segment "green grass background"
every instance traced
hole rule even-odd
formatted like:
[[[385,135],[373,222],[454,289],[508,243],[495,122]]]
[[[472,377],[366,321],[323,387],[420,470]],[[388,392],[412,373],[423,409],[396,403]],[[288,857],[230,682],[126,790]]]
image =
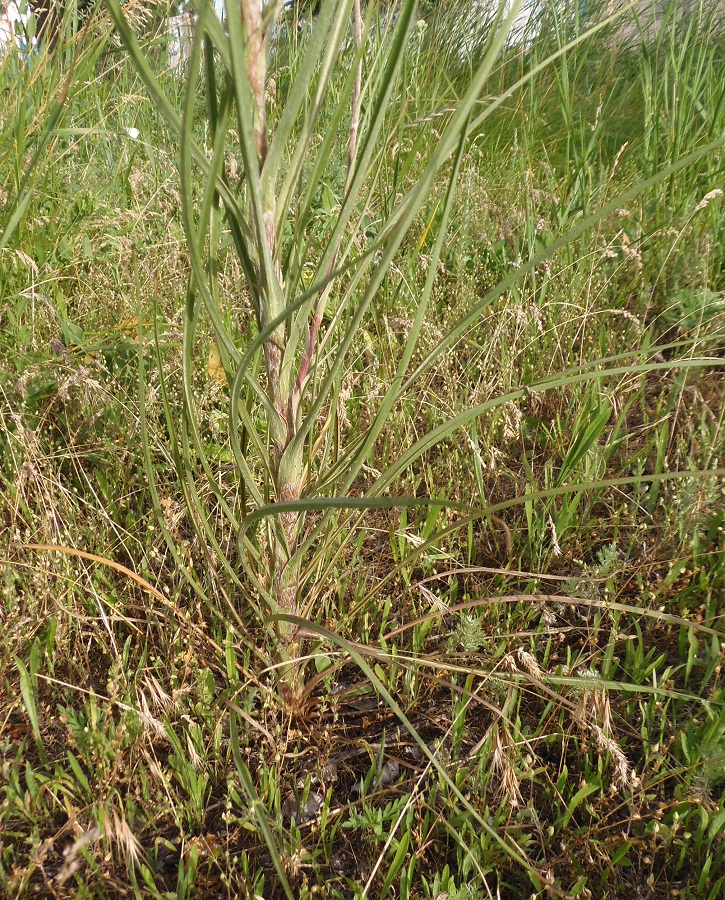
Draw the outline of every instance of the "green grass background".
[[[432,297],[411,371],[490,290],[587,217],[596,220],[492,300],[397,404],[352,492],[357,495],[422,435],[480,403],[497,402],[426,452],[399,476],[392,493],[418,498],[421,505],[346,516],[305,577],[314,584],[317,639],[307,641],[307,681],[297,709],[282,704],[265,658],[265,632],[218,556],[238,567],[236,538],[200,472],[196,482],[217,546],[201,542],[176,469],[166,412],[183,419],[182,332],[189,263],[181,219],[177,138],[160,118],[101,12],[75,37],[27,65],[10,52],[0,63],[0,617],[0,892],[10,897],[337,897],[466,898],[550,896],[719,898],[725,894],[725,712],[722,676],[725,572],[722,361],[725,348],[725,45],[716,17],[696,10],[679,21],[674,5],[660,30],[623,41],[617,25],[599,31],[526,80],[467,142]],[[405,115],[387,124],[368,194],[365,228],[372,236],[408,183],[484,49],[488,30],[465,23],[456,4],[421,7],[400,85]],[[446,184],[444,172],[358,331],[338,391],[335,441],[343,449],[369,424],[412,325]],[[202,321],[195,348],[194,415],[215,473],[231,504],[240,496],[228,431],[226,383],[215,356],[211,328]],[[574,12],[555,21],[546,13],[540,36],[505,49],[485,91],[495,97],[586,26]],[[237,259],[229,248],[217,261],[228,326],[242,350],[257,332]],[[344,191],[346,145],[339,143],[309,224],[323,240]],[[271,116],[282,105],[304,33],[291,29],[272,56],[268,87]],[[133,14],[164,87],[181,108],[183,85],[166,67],[165,45],[140,6]],[[442,498],[492,510],[474,519],[427,501]],[[589,364],[610,374],[578,381],[557,375]],[[205,141],[204,102],[198,97],[195,136]],[[162,529],[149,488],[149,459],[159,494]],[[666,176],[617,203],[630,188],[664,172]],[[146,367],[140,397],[139,351]]]

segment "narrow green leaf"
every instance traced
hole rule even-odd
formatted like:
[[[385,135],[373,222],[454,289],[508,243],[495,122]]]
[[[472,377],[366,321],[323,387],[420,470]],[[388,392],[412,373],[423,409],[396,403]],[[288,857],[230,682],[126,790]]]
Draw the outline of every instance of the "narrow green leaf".
[[[74,754],[69,749],[66,754],[71,768],[80,785],[89,797],[93,795],[92,794],[88,780],[80,764]]]
[[[23,662],[19,657],[15,656],[14,659],[19,675],[21,696],[32,727],[34,738],[40,755],[43,762],[45,761],[45,754],[41,739],[40,730],[40,723],[37,708],[33,682]]]
[[[561,821],[561,827],[566,828],[578,806],[590,795],[595,792],[601,790],[600,785],[592,783],[589,783],[582,786],[576,793],[572,799],[567,805],[567,810]]]
[[[289,884],[280,856],[280,852],[270,828],[265,809],[257,794],[248,768],[242,759],[240,751],[238,726],[236,713],[232,711],[230,715],[230,745],[235,766],[240,782],[248,803],[253,812],[259,828],[267,846],[281,885],[288,899],[295,900],[295,896]]]
[[[408,850],[410,842],[410,831],[405,831],[402,835],[397,848],[395,855],[386,875],[380,894],[381,898],[385,897],[399,871],[405,860]]]

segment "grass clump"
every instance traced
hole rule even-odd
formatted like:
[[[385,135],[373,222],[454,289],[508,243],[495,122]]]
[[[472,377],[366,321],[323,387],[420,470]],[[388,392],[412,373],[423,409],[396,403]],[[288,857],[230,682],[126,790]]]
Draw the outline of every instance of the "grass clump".
[[[703,13],[652,29],[546,11],[523,42],[504,35],[505,15],[457,33],[445,7],[384,9],[328,1],[305,23],[268,5],[261,20],[247,3],[223,26],[203,3],[183,86],[135,9],[110,8],[127,50],[109,43],[110,24],[99,12],[78,40],[26,66],[8,54],[0,68],[0,91],[13,98],[0,122],[0,185],[6,200],[0,223],[0,346],[2,571],[0,885],[9,896],[521,897],[720,896],[725,885],[722,645],[725,550],[722,476],[723,62],[717,22]]]

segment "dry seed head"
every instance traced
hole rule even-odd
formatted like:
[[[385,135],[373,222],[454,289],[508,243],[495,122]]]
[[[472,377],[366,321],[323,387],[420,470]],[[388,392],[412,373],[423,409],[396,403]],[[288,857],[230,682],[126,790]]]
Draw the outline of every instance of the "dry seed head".
[[[532,303],[531,308],[531,316],[539,334],[543,334],[545,330],[543,313],[538,304]],[[548,278],[551,274],[551,270],[547,260],[544,264],[544,268]]]
[[[187,734],[187,748],[189,761],[191,762],[192,767],[196,770],[200,769],[203,761],[196,749],[194,743],[190,734]]]
[[[38,267],[34,260],[26,253],[18,249],[10,251],[10,257],[14,256],[20,260],[37,276],[39,273]],[[0,193],[0,203],[2,203],[2,196]]]
[[[90,369],[82,366],[65,379],[58,387],[58,394],[60,398],[66,402],[70,399],[70,389],[76,387],[81,388],[85,402],[89,402],[93,394],[103,393],[103,386],[95,379],[91,377]]]
[[[577,707],[572,714],[575,722],[583,729],[588,728],[590,710],[589,705],[589,690],[585,687],[582,691]],[[564,667],[563,674],[567,677],[574,673],[573,672]]]
[[[185,509],[181,503],[170,496],[162,496],[159,501],[164,517],[164,521],[170,533],[177,537],[178,534],[178,526],[184,518],[186,513]]]
[[[613,732],[611,710],[611,705],[606,690],[597,691],[596,688],[592,694],[592,709],[594,717],[600,722],[603,733],[607,736],[611,736]]]
[[[533,188],[530,194],[535,205],[539,205],[543,203],[550,203],[556,199],[555,195],[551,191],[539,188]]]
[[[146,173],[135,171],[129,175],[128,180],[133,197],[139,197],[141,194],[147,180]]]
[[[543,674],[542,670],[534,656],[529,652],[523,648],[519,648],[516,652],[517,663],[520,669],[535,678],[540,679]]]
[[[402,336],[407,338],[413,325],[413,320],[407,317],[389,316],[385,315],[384,319],[386,327],[389,333],[402,335]]]
[[[227,152],[225,155],[225,160],[227,164],[229,177],[232,182],[236,181],[238,174],[238,165],[237,160],[233,153]]]
[[[618,309],[616,310],[610,310],[615,314],[620,316],[626,319],[634,324],[640,333],[643,331],[643,326],[641,320],[628,310],[624,309]]]
[[[350,372],[343,377],[338,395],[336,411],[338,420],[343,427],[349,428],[351,423],[347,414],[347,403],[353,395],[353,386],[354,382]]]
[[[276,101],[277,83],[275,77],[268,77],[265,88],[265,99],[267,103],[275,103]]]
[[[151,712],[145,695],[139,689],[138,694],[138,698],[140,709],[138,713],[139,719],[143,727],[154,733],[158,736],[167,739],[167,734],[162,722],[155,717]]]
[[[613,769],[611,787],[613,793],[622,792],[626,789],[634,789],[640,784],[639,779],[617,742],[610,736],[612,732],[611,709],[606,692],[591,691],[584,689],[578,707],[572,717],[584,731],[589,731],[593,735],[597,751],[602,756],[609,754]],[[598,716],[602,722],[602,727],[590,720]]]
[[[293,854],[283,856],[281,861],[284,869],[290,880],[294,882],[299,880],[304,867],[304,860],[308,853],[304,847],[298,847]]]
[[[25,399],[27,394],[27,386],[33,378],[37,371],[32,367],[28,367],[21,375],[15,383],[15,390],[23,400]]]
[[[510,441],[519,436],[523,417],[523,413],[513,401],[508,401],[503,408],[504,425],[503,436],[505,441]]]
[[[483,469],[486,469],[492,472],[497,469],[499,461],[504,458],[505,454],[498,448],[492,445],[487,449],[487,458],[481,458],[481,464]]]
[[[119,848],[123,857],[136,868],[141,861],[143,854],[141,846],[125,817],[119,814],[115,807],[112,809],[113,829],[113,837]],[[108,817],[106,817],[106,837],[110,838],[108,822]]]
[[[621,147],[617,153],[613,162],[611,173],[610,178],[616,169],[620,161],[622,156],[626,150],[629,145],[630,141],[626,141]]]
[[[693,214],[698,212],[707,207],[707,206],[711,200],[721,197],[723,194],[723,189],[717,188],[707,193],[696,206]]]
[[[506,726],[500,724],[492,730],[492,751],[491,760],[492,766],[499,779],[499,786],[501,795],[506,797],[513,808],[521,805],[522,801],[518,780],[511,760],[511,756],[514,749],[514,743]]]
[[[643,267],[643,263],[641,254],[637,248],[629,244],[629,242],[623,239],[620,248],[623,256],[633,262],[637,271],[641,271]]]
[[[551,546],[554,556],[561,556],[562,552],[560,545],[559,545],[556,527],[551,514],[548,514],[548,521],[551,532]]]
[[[77,872],[85,862],[81,852],[84,848],[101,837],[101,831],[95,825],[87,831],[83,833],[71,844],[64,850],[64,863],[55,878],[56,883],[60,885],[65,884]]]
[[[621,792],[629,788],[636,788],[639,784],[639,779],[616,741],[607,737],[599,726],[591,725],[591,731],[594,736],[597,749],[601,755],[610,754],[613,768],[611,789],[613,793]]]

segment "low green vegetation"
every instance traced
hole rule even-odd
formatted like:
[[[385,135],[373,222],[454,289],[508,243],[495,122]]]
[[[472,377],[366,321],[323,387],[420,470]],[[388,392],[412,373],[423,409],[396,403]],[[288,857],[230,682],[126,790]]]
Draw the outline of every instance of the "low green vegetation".
[[[675,3],[654,32],[645,19],[543,8],[522,41],[509,20],[463,15],[457,3],[371,5],[323,0],[317,12],[281,11],[266,48],[255,47],[252,4],[233,10],[224,28],[203,3],[184,78],[170,67],[157,8],[112,0],[48,54],[0,59],[0,778],[0,895],[11,897],[474,898],[725,897],[725,493],[723,483],[725,392],[725,44],[715,14],[699,9],[679,19]]]

